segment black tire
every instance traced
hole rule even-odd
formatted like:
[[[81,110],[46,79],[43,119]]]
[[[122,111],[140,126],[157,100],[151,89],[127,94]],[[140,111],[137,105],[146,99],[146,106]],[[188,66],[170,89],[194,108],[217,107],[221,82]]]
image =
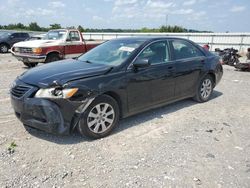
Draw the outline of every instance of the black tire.
[[[0,44],[0,53],[7,53],[9,49],[9,46],[5,44]]]
[[[30,63],[24,62],[23,64],[28,67],[31,68],[37,66],[38,63]]]
[[[117,125],[119,121],[120,114],[119,109],[119,107],[115,99],[107,95],[103,95],[98,97],[94,100],[83,114],[78,124],[77,128],[80,134],[89,138],[94,139],[102,138],[110,134],[112,131]],[[114,112],[114,116],[113,114],[102,117],[99,112],[94,113],[94,109],[95,111],[100,104],[101,109],[102,108],[100,112],[104,114],[109,114],[110,112]],[[113,117],[113,122],[106,126],[106,124],[105,120],[101,120],[101,118],[105,118],[105,117],[110,120],[110,116],[112,120]],[[104,131],[101,129],[103,128],[100,124],[104,123],[106,130]],[[107,107],[104,113],[104,111],[103,111],[105,107],[104,107],[106,104],[111,106]],[[98,115],[95,118],[89,114],[91,114]],[[97,128],[97,132],[99,131],[99,133],[96,133],[93,129]],[[94,124],[91,122],[95,122]],[[88,126],[91,125],[90,127]],[[103,104],[103,108],[102,107]]]
[[[54,53],[50,54],[49,54],[46,59],[45,63],[48,63],[60,60],[60,58],[58,54]]]
[[[206,102],[209,100],[213,92],[214,84],[215,84],[213,79],[211,75],[206,75],[199,83],[199,85],[196,91],[196,93],[193,99],[196,101],[201,103]],[[205,90],[208,89],[208,91],[210,87],[208,86],[205,88],[204,83],[205,85],[209,83],[210,83],[211,88],[212,89],[208,92],[205,91],[206,96],[205,94],[204,96],[204,91]],[[202,89],[203,89],[204,89],[203,91]]]

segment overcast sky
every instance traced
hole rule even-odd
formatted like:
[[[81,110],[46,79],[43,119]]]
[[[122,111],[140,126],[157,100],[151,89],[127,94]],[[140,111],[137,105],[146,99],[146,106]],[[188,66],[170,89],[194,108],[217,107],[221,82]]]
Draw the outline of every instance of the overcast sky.
[[[189,29],[206,30],[210,30],[216,32],[250,32],[250,0],[164,0],[56,0],[52,1],[46,0],[39,1],[29,0],[0,0],[0,25],[20,22],[26,24],[32,22],[36,22],[42,26],[48,26],[52,23],[59,23],[63,26],[76,26],[81,25],[86,28],[118,28],[135,29],[145,27],[156,28],[166,24],[166,15],[168,15],[168,24],[182,26]]]

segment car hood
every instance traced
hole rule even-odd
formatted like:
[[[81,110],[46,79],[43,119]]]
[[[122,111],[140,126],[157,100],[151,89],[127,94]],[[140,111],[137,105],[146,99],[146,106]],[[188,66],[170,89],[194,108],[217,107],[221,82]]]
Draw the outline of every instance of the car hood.
[[[28,84],[40,87],[41,88],[46,88],[56,84],[59,85],[63,85],[68,82],[75,80],[91,77],[101,75],[107,73],[112,67],[106,65],[96,64],[92,64],[76,60],[71,59],[69,60],[64,60],[51,63],[36,67],[29,70],[24,73],[17,78]]]
[[[7,38],[8,37],[0,36],[0,41],[5,41]]]
[[[37,40],[25,41],[19,42],[14,44],[14,47],[28,47],[32,48],[39,47],[45,47],[54,45],[58,45],[63,41],[59,40],[45,40],[41,39],[43,40]]]

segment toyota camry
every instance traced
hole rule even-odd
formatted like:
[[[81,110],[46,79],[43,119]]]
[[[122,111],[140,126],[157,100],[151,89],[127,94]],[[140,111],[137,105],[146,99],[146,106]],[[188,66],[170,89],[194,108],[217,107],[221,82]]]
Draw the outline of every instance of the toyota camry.
[[[187,98],[192,98],[199,102],[205,102],[210,99],[214,88],[222,78],[223,71],[219,58],[190,40],[169,37],[147,38],[142,38],[133,37],[112,40],[104,43],[75,59],[58,61],[53,63],[40,66],[29,70],[17,77],[13,83],[10,91],[11,95],[11,101],[15,114],[20,121],[26,126],[57,134],[68,134],[76,129],[83,135],[92,138],[100,138],[108,135],[118,124],[120,119],[151,109],[159,107],[180,100]]]

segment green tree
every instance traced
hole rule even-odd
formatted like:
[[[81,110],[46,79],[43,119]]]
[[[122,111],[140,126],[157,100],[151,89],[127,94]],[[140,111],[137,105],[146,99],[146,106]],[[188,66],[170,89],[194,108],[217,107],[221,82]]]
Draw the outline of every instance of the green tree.
[[[35,22],[31,22],[28,27],[29,30],[34,31],[41,31],[41,27]]]
[[[50,24],[50,29],[61,29],[62,28],[60,24],[54,23],[55,24]]]
[[[85,31],[83,27],[80,25],[76,28],[81,32],[84,32]]]
[[[24,24],[20,23],[16,24],[16,27],[19,29],[26,29],[26,26]]]

